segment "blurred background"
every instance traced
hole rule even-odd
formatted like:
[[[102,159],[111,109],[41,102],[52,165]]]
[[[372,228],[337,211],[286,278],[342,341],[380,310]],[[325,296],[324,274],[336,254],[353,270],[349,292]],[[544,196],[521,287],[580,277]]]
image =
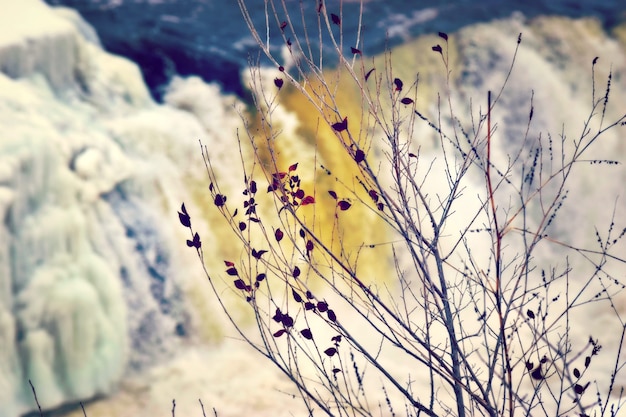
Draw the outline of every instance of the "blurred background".
[[[33,383],[46,416],[80,416],[82,400],[89,417],[170,415],[175,397],[177,416],[201,415],[200,398],[209,414],[214,406],[223,417],[300,415],[303,411],[288,382],[233,336],[211,294],[196,256],[187,247],[176,213],[184,200],[211,258],[207,262],[221,274],[222,260],[238,252],[224,244],[225,228],[207,209],[206,172],[199,152],[198,139],[207,145],[224,174],[239,164],[231,136],[244,125],[238,112],[251,102],[245,76],[250,58],[255,62],[259,53],[234,1],[200,0],[0,0],[0,291],[0,417],[38,415],[29,380]],[[502,85],[520,32],[524,39],[501,114],[502,130],[511,143],[526,126],[530,97],[533,90],[536,113],[534,129],[558,136],[566,125],[576,137],[591,109],[591,61],[598,56],[596,94],[603,94],[608,72],[613,71],[612,111],[606,116],[614,118],[626,109],[626,3],[622,1],[432,1],[371,0],[363,2],[363,54],[373,58],[391,47],[398,70],[436,81],[443,68],[432,63],[430,47],[438,31],[449,32],[456,56],[452,79],[462,104]],[[570,233],[593,237],[593,225],[608,226],[614,211],[617,228],[626,227],[625,204],[614,197],[625,192],[626,172],[621,166],[579,178],[572,196],[580,211],[581,226]],[[609,134],[598,155],[624,162],[626,154],[622,130]],[[361,3],[347,0],[342,6],[344,34],[357,29]],[[296,99],[287,108],[296,118],[292,141],[305,126]],[[255,23],[264,24],[264,1],[250,0],[249,5]],[[316,24],[315,1],[303,3],[308,26]],[[272,33],[271,47],[278,53],[283,45],[277,33]],[[234,178],[221,185],[235,191],[241,179]],[[436,89],[433,85],[424,91],[426,104]],[[339,9],[339,0],[328,0],[327,9]],[[299,16],[300,1],[287,2]],[[615,343],[608,328],[605,346]]]

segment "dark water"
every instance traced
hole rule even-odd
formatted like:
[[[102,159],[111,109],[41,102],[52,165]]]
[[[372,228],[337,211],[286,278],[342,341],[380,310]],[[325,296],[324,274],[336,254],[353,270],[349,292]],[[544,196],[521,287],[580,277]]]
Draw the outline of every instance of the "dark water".
[[[240,80],[240,69],[246,65],[250,56],[258,57],[258,50],[253,43],[235,0],[46,0],[49,4],[64,5],[77,9],[96,29],[105,48],[114,53],[126,56],[140,65],[146,82],[155,98],[160,101],[164,87],[172,75],[200,75],[205,81],[218,81],[225,91],[244,96],[244,90]],[[380,53],[386,45],[392,46],[423,33],[442,31],[451,32],[469,24],[505,17],[519,11],[529,18],[540,15],[553,14],[572,17],[595,16],[608,29],[626,18],[626,0],[529,0],[525,1],[473,0],[375,0],[366,2],[363,16],[365,39],[364,53],[370,55]],[[307,26],[316,27],[318,0],[287,0],[293,16],[299,16],[301,4],[305,11]],[[356,2],[345,2],[343,6],[343,33],[354,33],[357,26],[360,4]],[[248,0],[252,16],[261,27],[264,21],[264,0]],[[328,12],[339,12],[339,0],[326,0]],[[292,22],[301,26],[302,22],[298,17]],[[276,40],[276,48],[283,43]],[[278,30],[272,35],[279,36]]]

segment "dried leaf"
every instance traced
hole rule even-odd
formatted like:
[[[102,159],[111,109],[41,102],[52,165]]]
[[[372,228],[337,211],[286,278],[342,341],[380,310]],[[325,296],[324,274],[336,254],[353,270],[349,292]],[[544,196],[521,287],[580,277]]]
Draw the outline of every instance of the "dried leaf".
[[[218,207],[222,207],[225,203],[227,199],[226,195],[216,194],[214,201],[214,204]]]
[[[290,165],[288,169],[289,172],[292,172],[296,170],[298,165],[298,163],[293,163],[295,164]]]
[[[323,352],[328,356],[331,357],[336,354],[337,351],[336,350],[334,347],[332,347],[327,349]]]
[[[275,239],[279,242],[283,239],[284,235],[284,233],[280,230],[282,229],[276,229],[275,234]]]
[[[328,305],[325,301],[321,301],[317,303],[317,309],[322,313],[327,311],[328,309]]]
[[[301,205],[303,206],[316,203],[314,197],[310,196],[307,196],[302,200]]]
[[[337,196],[336,192],[335,192],[331,190],[328,191],[328,192],[331,197],[336,200],[337,200],[338,197]]]
[[[401,103],[405,105],[409,105],[413,103],[414,102],[411,98],[405,97],[402,100],[401,98]]]
[[[333,13],[331,13],[331,19],[334,24],[339,26],[341,24],[341,20],[339,16]]]
[[[303,337],[309,340],[312,340],[313,336],[312,337],[312,333],[310,329],[306,328],[307,329],[304,329],[300,332]]]
[[[275,78],[274,81],[275,86],[280,90],[282,87],[284,82],[283,81],[281,78]]]
[[[246,289],[246,285],[242,279],[238,279],[234,281],[234,283],[235,287],[240,290],[244,290]]]
[[[296,302],[301,303],[303,300],[300,294],[294,289],[292,289],[292,295],[294,299]]]
[[[336,315],[333,310],[329,309],[327,313],[327,316],[330,321],[335,322],[337,318]]]
[[[236,268],[235,267],[231,267],[226,270],[226,273],[231,276],[238,276],[238,272]]]
[[[267,250],[263,250],[257,251],[254,249],[252,251],[252,256],[257,259],[260,259],[262,255],[268,252]]]
[[[345,200],[343,200],[338,202],[338,207],[343,211],[347,210],[351,207],[351,203]]]
[[[279,323],[282,321],[283,315],[280,309],[278,308],[277,307],[275,314],[272,318],[275,322]]]
[[[336,131],[339,132],[343,131],[347,129],[348,125],[347,117],[345,117],[342,122],[333,123],[331,127]]]
[[[442,54],[442,49],[440,45],[436,45],[432,47],[432,50],[436,52],[440,52],[438,53]]]
[[[365,152],[360,149],[358,149],[355,153],[355,160],[357,163],[361,163],[365,158]]]
[[[198,233],[196,232],[193,237],[193,240],[187,240],[186,242],[188,247],[195,247],[196,249],[200,249],[201,245],[201,242]]]
[[[187,214],[179,212],[178,212],[180,223],[185,227],[191,227],[190,218]]]
[[[294,278],[298,278],[300,276],[301,272],[298,266],[295,266],[293,272],[293,274],[292,274]]]
[[[376,68],[373,68],[371,69],[366,73],[364,78],[365,80],[366,81],[367,81],[371,74],[375,69]]]
[[[240,231],[244,231],[245,230],[247,226],[245,222],[239,222],[239,229]]]
[[[288,328],[293,326],[294,325],[294,321],[292,317],[287,314],[283,314],[282,319],[282,321],[281,319],[283,325]]]
[[[398,78],[396,78],[394,79],[395,91],[402,91],[403,86],[403,82]]]
[[[361,55],[362,54],[361,50],[357,49],[358,48],[351,47],[351,50],[352,54],[357,54]]]
[[[258,274],[256,278],[256,282],[261,282],[266,278],[266,274],[265,273],[262,273]]]
[[[448,35],[446,33],[442,32],[438,32],[439,37],[440,37],[446,41],[448,41]]]
[[[277,338],[281,336],[286,333],[286,330],[285,329],[281,329],[279,330],[272,335]]]

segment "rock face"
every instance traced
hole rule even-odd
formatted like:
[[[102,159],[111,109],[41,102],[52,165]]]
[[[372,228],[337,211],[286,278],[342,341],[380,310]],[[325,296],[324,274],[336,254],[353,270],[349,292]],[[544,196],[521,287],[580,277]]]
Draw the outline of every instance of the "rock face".
[[[0,416],[12,417],[36,408],[28,380],[35,385],[40,405],[45,409],[111,392],[124,375],[138,371],[168,355],[178,345],[188,339],[192,316],[183,303],[185,256],[175,254],[183,247],[175,209],[190,193],[182,181],[201,173],[197,139],[207,140],[211,133],[191,113],[153,103],[135,64],[102,51],[94,31],[71,9],[53,9],[38,0],[0,1],[0,8],[0,228]],[[219,89],[208,89],[216,97]]]

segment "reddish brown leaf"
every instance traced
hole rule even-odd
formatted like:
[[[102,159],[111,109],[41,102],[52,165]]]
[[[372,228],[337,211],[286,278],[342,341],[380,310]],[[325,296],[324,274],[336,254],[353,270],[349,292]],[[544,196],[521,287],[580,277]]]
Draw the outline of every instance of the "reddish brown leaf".
[[[334,347],[332,347],[327,349],[323,352],[328,356],[331,357],[336,354],[337,351],[336,350]]]
[[[188,247],[195,247],[196,249],[200,249],[201,245],[200,237],[199,236],[197,232],[195,234],[194,232],[193,240],[186,240],[186,243]]]
[[[184,203],[183,203],[181,207],[181,211],[179,212],[178,213],[181,224],[186,227],[191,227],[190,218],[186,210]]]
[[[288,22],[285,21],[281,22],[280,27],[281,31],[285,29],[287,27],[287,23]]]
[[[295,164],[290,165],[288,169],[289,172],[292,172],[296,170],[298,165],[298,163],[293,163]]]
[[[341,200],[343,201],[339,201],[338,204],[337,204],[340,209],[340,210],[344,211],[349,209],[351,207],[351,203],[345,200]]]
[[[327,313],[328,319],[333,322],[335,322],[337,318],[333,310],[329,309]]]
[[[342,122],[339,122],[332,124],[332,128],[338,132],[339,132],[343,131],[347,129],[348,125],[347,117],[345,117]]]
[[[293,326],[294,324],[294,319],[290,316],[288,314],[284,314],[282,317],[282,321],[281,319],[283,325],[288,328]]]
[[[402,99],[401,98],[401,103],[405,105],[408,105],[413,103],[413,100],[410,98],[406,97]]]
[[[232,263],[234,262],[228,261],[225,260],[224,262],[227,267],[232,267],[236,264]]]
[[[257,259],[260,259],[262,255],[268,252],[267,250],[263,250],[257,251],[254,249],[252,249],[252,256]]]
[[[314,197],[310,196],[307,196],[302,200],[301,205],[305,205],[314,204],[315,202],[315,201]]]
[[[365,152],[360,149],[358,149],[355,153],[355,161],[358,163],[362,162],[365,158]]]
[[[227,199],[226,195],[216,194],[214,201],[214,204],[218,207],[222,207],[225,203]]]
[[[273,179],[277,180],[281,180],[285,178],[288,174],[285,172],[277,172],[272,174]]]
[[[280,309],[278,308],[276,308],[276,310],[275,314],[272,318],[275,322],[279,323],[282,321],[283,315]]]

